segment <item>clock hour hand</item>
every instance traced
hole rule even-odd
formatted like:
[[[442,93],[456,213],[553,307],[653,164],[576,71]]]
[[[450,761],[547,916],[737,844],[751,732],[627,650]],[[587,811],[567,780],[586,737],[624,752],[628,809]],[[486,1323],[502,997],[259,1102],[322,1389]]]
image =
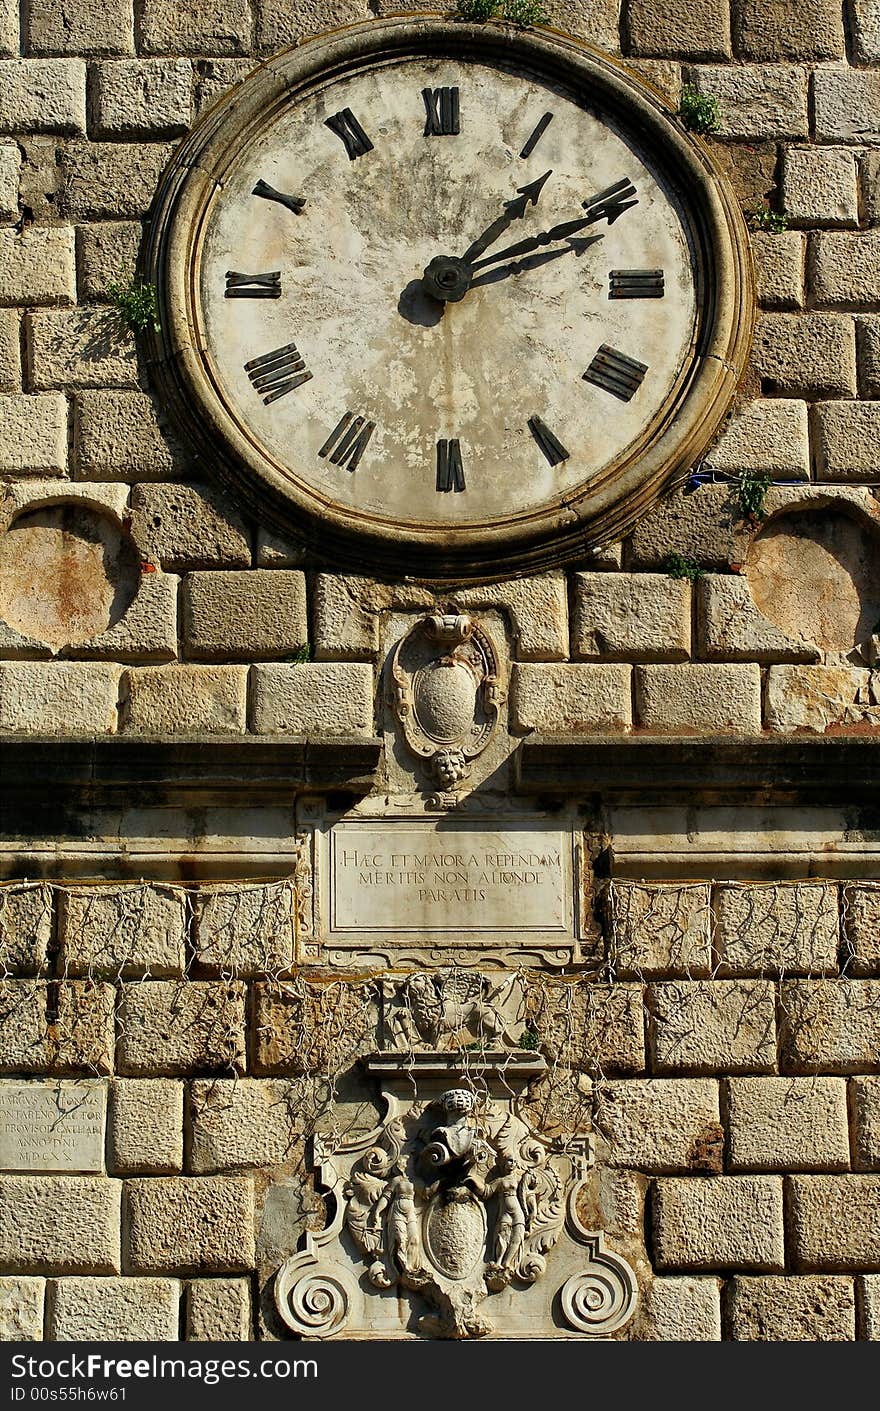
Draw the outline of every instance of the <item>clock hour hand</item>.
[[[504,211],[468,248],[462,257],[463,262],[472,265],[504,232],[514,221],[523,217],[529,204],[536,205],[542,188],[553,171],[549,170],[540,177],[517,190],[517,197],[504,202]]]

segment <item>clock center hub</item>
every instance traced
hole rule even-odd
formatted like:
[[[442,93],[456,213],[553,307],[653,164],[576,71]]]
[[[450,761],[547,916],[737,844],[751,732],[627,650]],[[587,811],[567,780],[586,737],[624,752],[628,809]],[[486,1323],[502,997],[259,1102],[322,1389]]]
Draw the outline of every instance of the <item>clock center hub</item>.
[[[464,260],[455,256],[443,254],[433,257],[423,272],[422,286],[425,293],[437,300],[445,302],[459,302],[470,288],[472,276],[472,267]]]

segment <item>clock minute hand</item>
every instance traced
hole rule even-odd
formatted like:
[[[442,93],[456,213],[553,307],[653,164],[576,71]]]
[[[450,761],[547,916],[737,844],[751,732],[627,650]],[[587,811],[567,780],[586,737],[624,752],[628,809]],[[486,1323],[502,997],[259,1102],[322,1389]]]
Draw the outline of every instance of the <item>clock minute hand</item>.
[[[536,205],[542,188],[553,171],[549,170],[540,177],[517,190],[517,197],[504,202],[504,213],[495,220],[468,248],[462,258],[463,262],[472,265],[504,232],[514,221],[523,217],[529,204]]]
[[[543,246],[563,240],[593,223],[591,216],[557,224],[550,229],[515,243],[473,264],[475,270],[497,262],[530,254]],[[594,237],[601,240],[602,235]]]

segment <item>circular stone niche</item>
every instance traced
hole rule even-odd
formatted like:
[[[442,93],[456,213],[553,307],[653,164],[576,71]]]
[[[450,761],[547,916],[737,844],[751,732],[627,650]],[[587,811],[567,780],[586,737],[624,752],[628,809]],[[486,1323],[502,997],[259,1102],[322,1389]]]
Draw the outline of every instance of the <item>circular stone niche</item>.
[[[14,519],[0,541],[0,616],[18,633],[49,646],[54,651],[86,642],[113,626],[124,614],[137,594],[140,578],[139,555],[131,539],[113,515],[94,506],[73,500],[25,510]]]
[[[755,539],[748,554],[745,571],[754,602],[762,614],[790,637],[829,651],[848,651],[871,636],[880,621],[880,541],[853,517],[836,509],[791,512],[774,518]]]

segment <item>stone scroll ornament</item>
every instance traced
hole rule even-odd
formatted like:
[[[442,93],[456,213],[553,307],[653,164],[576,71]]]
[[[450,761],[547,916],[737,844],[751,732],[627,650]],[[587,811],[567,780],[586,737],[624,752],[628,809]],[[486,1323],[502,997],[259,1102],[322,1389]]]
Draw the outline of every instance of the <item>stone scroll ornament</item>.
[[[407,1068],[402,1054],[385,1050],[365,1060],[368,1071],[385,1076],[386,1119],[370,1133],[328,1150],[316,1139],[314,1163],[336,1209],[323,1232],[305,1235],[305,1247],[280,1267],[275,1286],[276,1307],[287,1328],[301,1337],[359,1336],[464,1339],[487,1337],[608,1337],[631,1319],[638,1298],[635,1277],[628,1263],[605,1246],[603,1233],[585,1230],[577,1214],[577,1201],[592,1155],[587,1136],[559,1144],[543,1137],[517,1114],[515,1091],[544,1068],[542,1056],[520,1050],[482,1054],[467,1071],[475,1087],[442,1085],[454,1068],[449,1055],[411,1054]]]
[[[471,762],[486,749],[497,725],[500,707],[505,698],[497,653],[490,636],[465,613],[432,614],[420,620],[393,650],[390,666],[392,683],[391,704],[409,749],[428,763],[432,777],[441,790],[454,792],[470,772]]]

